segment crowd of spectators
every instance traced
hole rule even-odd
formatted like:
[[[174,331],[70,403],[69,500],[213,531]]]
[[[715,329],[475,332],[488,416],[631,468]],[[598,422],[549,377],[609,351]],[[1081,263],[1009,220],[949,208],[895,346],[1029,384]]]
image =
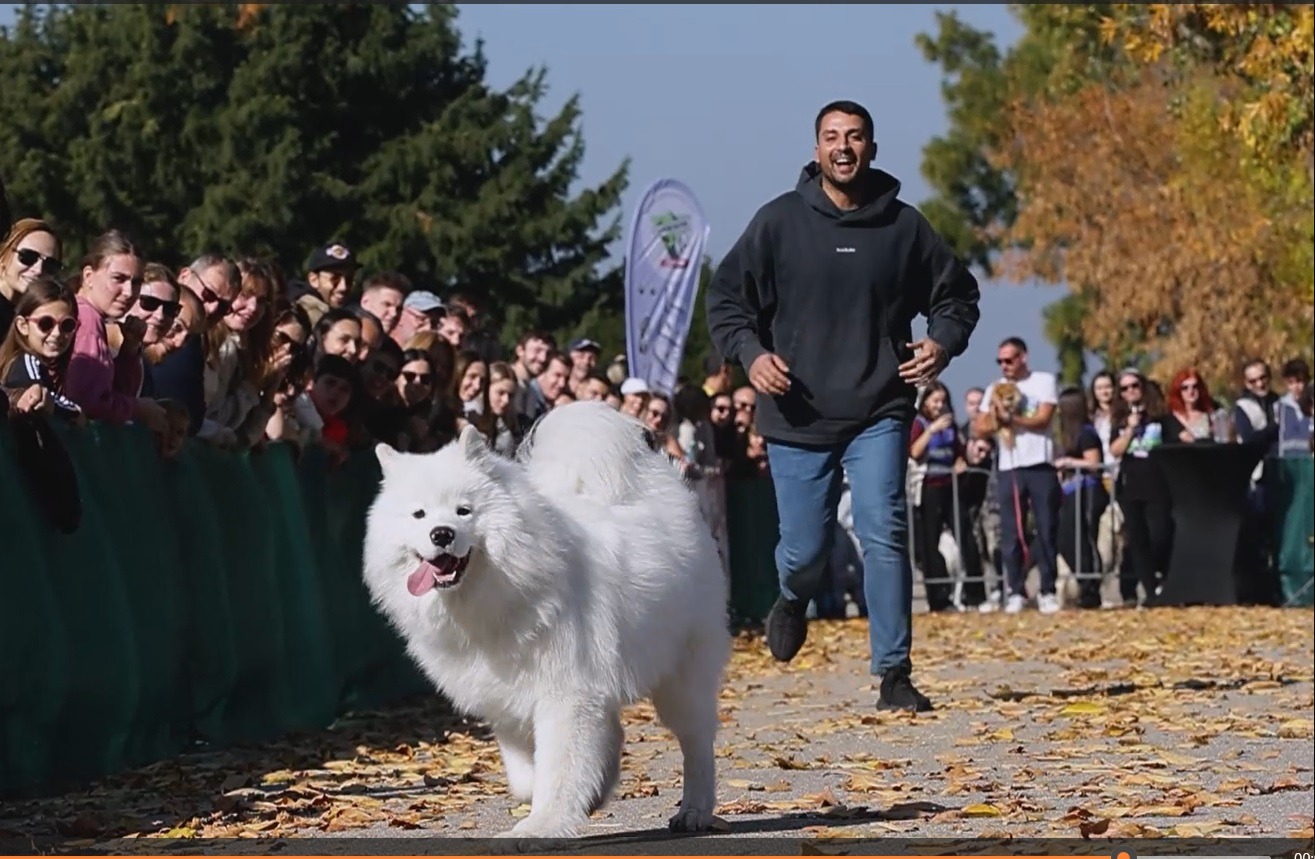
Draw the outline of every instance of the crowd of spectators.
[[[1165,386],[1134,368],[1097,371],[1084,388],[1058,386],[1055,374],[1030,368],[1027,346],[1020,338],[1007,338],[997,350],[1000,377],[985,388],[975,386],[964,393],[962,416],[956,416],[951,392],[938,382],[922,391],[911,432],[909,455],[914,504],[912,547],[923,574],[928,608],[1018,612],[1033,604],[1044,614],[1061,610],[1060,567],[1069,573],[1074,604],[1086,608],[1154,605],[1166,574],[1174,537],[1171,498],[1165,478],[1150,451],[1163,444],[1251,443],[1261,446],[1269,457],[1310,456],[1315,448],[1309,363],[1297,357],[1281,367],[1282,392],[1276,391],[1270,366],[1260,359],[1244,362],[1240,389],[1230,404],[1215,396],[1195,368],[1182,368]],[[1259,567],[1265,565],[1263,461],[1252,476],[1249,519],[1243,537]],[[955,535],[954,570],[948,569],[941,542]],[[1022,391],[1021,399],[1008,404],[994,392],[1005,387]],[[1029,591],[1026,579],[1033,570],[1037,580]]]
[[[432,452],[470,423],[500,452],[511,457],[529,427],[546,411],[577,399],[605,401],[643,421],[692,479],[705,474],[765,474],[764,446],[753,430],[753,389],[731,390],[731,368],[718,364],[701,384],[682,379],[670,396],[629,375],[623,354],[603,365],[601,344],[583,337],[561,349],[551,332],[526,330],[509,350],[486,328],[483,307],[470,295],[418,288],[400,271],[364,271],[348,244],[334,241],[311,251],[302,271],[290,279],[272,262],[238,254],[204,253],[179,268],[148,259],[134,239],[114,229],[94,238],[81,261],[64,260],[62,238],[52,225],[33,218],[16,221],[0,246],[0,376],[8,401],[0,420],[35,414],[81,423],[138,424],[153,431],[163,456],[175,457],[188,439],[234,451],[257,450],[269,444],[322,445],[337,461],[380,440],[406,452]]]
[[[561,349],[551,332],[526,330],[509,350],[487,329],[485,311],[471,295],[418,288],[398,271],[363,271],[347,244],[335,241],[313,250],[298,277],[286,278],[275,263],[243,255],[203,254],[178,268],[147,259],[131,237],[112,229],[93,239],[83,259],[70,266],[55,228],[37,219],[16,221],[0,246],[0,382],[7,396],[0,421],[40,414],[58,420],[140,424],[153,432],[163,457],[175,457],[189,440],[240,452],[273,444],[322,445],[336,462],[381,440],[408,453],[435,451],[470,423],[501,453],[511,456],[536,418],[573,400],[602,400],[642,421],[690,478],[771,479],[765,442],[755,429],[755,391],[735,384],[731,365],[714,361],[702,381],[681,379],[669,396],[628,373],[624,354],[604,362],[602,344],[583,336]],[[1245,363],[1241,390],[1228,406],[1216,399],[1195,369],[1183,369],[1164,386],[1133,368],[1095,373],[1086,389],[1058,389],[1055,374],[1029,368],[1026,343],[1010,337],[997,352],[1002,376],[989,386],[966,391],[960,416],[951,391],[939,383],[922,390],[910,435],[911,543],[930,609],[1060,610],[1059,567],[1079,574],[1075,602],[1082,607],[1152,604],[1165,574],[1173,535],[1168,493],[1148,454],[1158,445],[1254,441],[1277,457],[1312,454],[1310,366],[1301,358],[1282,365],[1280,394],[1264,361]],[[1022,394],[1017,402],[1001,407],[995,394],[1008,388]],[[1029,594],[1025,579],[1034,568],[1039,581]],[[1259,470],[1253,488],[1260,509]]]

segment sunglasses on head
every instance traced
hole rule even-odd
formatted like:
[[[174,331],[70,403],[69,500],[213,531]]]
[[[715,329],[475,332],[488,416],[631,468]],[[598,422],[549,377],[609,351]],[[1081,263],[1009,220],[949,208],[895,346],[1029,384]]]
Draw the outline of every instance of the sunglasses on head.
[[[419,373],[408,371],[402,371],[401,375],[408,384],[415,384],[428,385],[432,378],[432,374],[428,373]]]
[[[171,319],[177,317],[181,309],[181,303],[177,301],[169,301],[143,294],[138,296],[138,304],[146,314],[153,313],[157,310],[162,310],[164,316]]]
[[[68,316],[57,319],[51,316],[41,316],[31,318],[31,322],[35,325],[42,334],[49,334],[57,325],[61,334],[72,334],[76,330],[78,323],[76,318]]]
[[[29,268],[40,262],[42,274],[49,274],[59,271],[62,261],[54,257],[44,255],[35,249],[27,248],[20,248],[15,253],[17,259],[23,267]]]

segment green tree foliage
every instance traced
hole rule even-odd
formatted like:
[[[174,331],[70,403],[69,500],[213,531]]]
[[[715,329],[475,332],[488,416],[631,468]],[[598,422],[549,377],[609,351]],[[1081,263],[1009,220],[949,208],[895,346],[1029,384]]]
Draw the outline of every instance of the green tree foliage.
[[[1011,4],[1011,11],[1025,28],[1022,38],[1005,52],[999,48],[994,34],[965,24],[955,13],[936,13],[936,33],[918,35],[916,41],[926,60],[940,66],[943,76],[941,88],[949,119],[947,134],[935,137],[924,147],[921,169],[934,194],[920,205],[924,213],[964,259],[989,276],[998,275],[1002,236],[1018,216],[1017,176],[989,156],[1004,145],[1011,133],[1007,110],[1012,101],[1050,91],[1065,92],[1084,80],[1108,74],[1117,52],[1100,44],[1100,24],[1112,6],[1092,4],[1046,5]],[[1073,371],[1080,382],[1087,347],[1074,320],[1081,301],[1071,296],[1046,309],[1046,333],[1060,354],[1066,380]]]
[[[620,269],[602,270],[609,244],[619,235],[618,201],[628,179],[626,163],[598,186],[572,193],[584,151],[577,99],[545,119],[539,114],[547,90],[545,70],[532,69],[504,91],[488,86],[482,44],[464,53],[451,5],[347,4],[68,5],[20,10],[16,26],[0,35],[0,66],[8,82],[0,91],[0,160],[16,216],[41,215],[57,224],[73,255],[94,235],[111,224],[134,232],[155,258],[175,265],[208,248],[273,256],[295,277],[313,246],[335,239],[349,243],[367,267],[399,268],[429,287],[461,289],[483,299],[509,335],[531,325],[566,334],[580,325],[602,325],[620,313],[623,300]]]
[[[1227,376],[1223,353],[1280,353],[1311,335],[1310,312],[1288,312],[1290,290],[1309,307],[1315,286],[1311,276],[1315,229],[1311,187],[1315,186],[1311,39],[1315,18],[1308,4],[1010,4],[1024,31],[1017,43],[1003,51],[990,33],[974,29],[952,15],[939,15],[935,33],[917,39],[926,59],[941,66],[951,129],[924,149],[923,171],[935,193],[923,206],[929,217],[963,255],[990,275],[1066,282],[1071,296],[1046,310],[1046,331],[1061,353],[1066,376],[1080,366],[1083,351],[1096,351],[1108,363],[1138,355],[1164,366],[1193,360]],[[1197,239],[1216,273],[1205,293],[1154,307],[1125,295],[1169,295],[1190,281],[1191,267],[1165,269],[1162,233],[1153,222],[1208,225],[1220,219],[1191,209],[1199,194],[1221,182],[1229,182],[1236,199],[1257,202],[1242,227]],[[1097,151],[1124,156],[1140,143],[1168,160],[1149,180],[1142,160],[1123,156],[1117,167],[1092,155]],[[1147,237],[1141,257],[1096,247],[1096,236]],[[1236,255],[1237,278],[1221,277],[1220,254]],[[1116,105],[1145,124],[1140,132],[1113,118]],[[1196,119],[1188,108],[1210,92]],[[1075,264],[1086,252],[1094,256],[1091,265]],[[1103,163],[1113,175],[1093,178]]]

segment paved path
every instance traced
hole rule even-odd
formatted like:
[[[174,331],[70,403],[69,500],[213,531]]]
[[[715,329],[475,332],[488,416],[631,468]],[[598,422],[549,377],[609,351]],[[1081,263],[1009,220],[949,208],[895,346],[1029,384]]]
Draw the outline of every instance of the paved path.
[[[787,667],[770,661],[759,638],[741,640],[723,696],[723,727],[718,750],[723,833],[697,842],[699,852],[732,852],[733,839],[749,835],[792,838],[1032,836],[1312,836],[1315,800],[1312,782],[1313,639],[1310,612],[1300,610],[1192,609],[1184,610],[1067,612],[1057,615],[919,615],[915,624],[916,679],[939,707],[933,714],[879,714],[867,669],[864,622],[814,623],[806,649]],[[478,726],[455,719],[433,703],[344,720],[329,731],[266,748],[194,756],[110,780],[85,794],[2,808],[0,834],[40,837],[62,834],[83,850],[120,836],[373,837],[480,836],[505,829],[528,810],[507,797],[495,749]],[[627,748],[618,796],[591,823],[598,852],[633,849],[637,841],[657,839],[680,794],[676,744],[641,705],[627,713]]]

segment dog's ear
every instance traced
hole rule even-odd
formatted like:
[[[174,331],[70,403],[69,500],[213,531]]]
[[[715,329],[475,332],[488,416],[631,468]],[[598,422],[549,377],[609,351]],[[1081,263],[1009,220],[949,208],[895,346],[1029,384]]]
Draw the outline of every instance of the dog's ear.
[[[389,445],[381,442],[376,445],[375,450],[376,457],[380,465],[384,477],[387,477],[391,469],[399,458],[399,453]]]
[[[458,442],[463,453],[468,460],[480,460],[489,453],[489,446],[483,435],[471,424],[467,423],[460,432]]]

